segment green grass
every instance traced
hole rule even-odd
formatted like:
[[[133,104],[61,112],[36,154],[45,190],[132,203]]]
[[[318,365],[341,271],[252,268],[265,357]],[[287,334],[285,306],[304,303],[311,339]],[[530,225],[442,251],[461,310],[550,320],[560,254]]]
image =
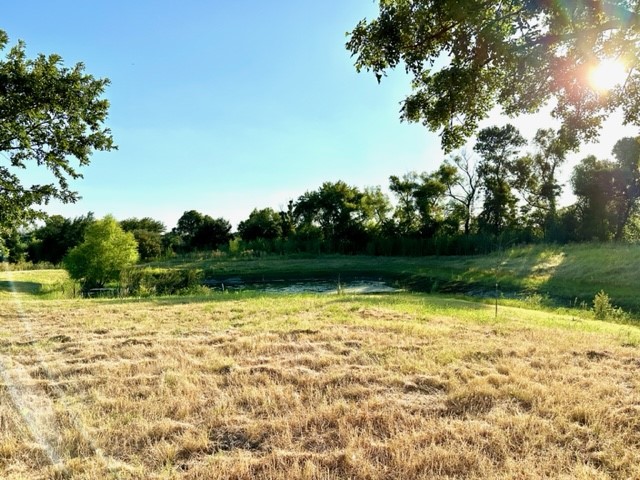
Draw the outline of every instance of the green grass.
[[[635,315],[640,314],[640,297],[637,293],[640,282],[640,246],[613,244],[582,244],[565,246],[537,246],[519,247],[483,256],[397,257],[345,256],[271,256],[256,258],[248,258],[198,254],[152,263],[144,267],[156,270],[175,269],[198,269],[203,271],[205,276],[223,281],[231,277],[239,277],[246,281],[316,279],[347,279],[354,277],[380,278],[413,291],[439,292],[451,294],[469,294],[480,297],[493,297],[497,279],[500,293],[508,298],[516,294],[534,306],[571,307],[590,307],[595,294],[603,290],[610,296],[612,303]],[[62,270],[32,270],[27,272],[0,272],[0,296],[8,295],[12,287],[9,278],[20,295],[38,295],[44,298],[66,297],[73,291],[73,285]]]
[[[69,278],[66,271],[59,269],[50,269],[48,270],[34,270],[16,271],[0,270],[0,299],[14,297],[22,299],[39,298],[62,298],[73,292],[73,283]]]
[[[602,289],[609,294],[614,304],[636,313],[640,312],[640,297],[637,293],[640,282],[640,246],[612,244],[584,244],[564,246],[531,246],[514,248],[484,256],[450,257],[390,257],[344,256],[290,257],[269,256],[260,258],[231,258],[218,255],[214,256],[195,255],[149,264],[154,268],[192,268],[204,270],[205,276],[221,279],[239,277],[247,281],[278,279],[292,280],[302,278],[347,278],[353,276],[381,277],[418,291],[440,291],[452,293],[476,293],[492,295],[497,279],[501,293],[518,293],[524,296],[537,294],[551,298],[556,306],[576,306],[584,301],[589,308],[594,295]]]

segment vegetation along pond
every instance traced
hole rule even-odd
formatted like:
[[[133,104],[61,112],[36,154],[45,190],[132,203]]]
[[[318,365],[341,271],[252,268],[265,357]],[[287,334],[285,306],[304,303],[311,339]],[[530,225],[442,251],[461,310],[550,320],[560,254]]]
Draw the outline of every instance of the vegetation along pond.
[[[211,279],[206,280],[204,284],[213,290],[232,291],[247,290],[286,294],[305,293],[314,293],[333,294],[337,293],[360,294],[391,293],[403,291],[401,289],[383,280],[362,279],[336,280],[318,279],[288,280],[244,281],[237,276],[223,280]]]

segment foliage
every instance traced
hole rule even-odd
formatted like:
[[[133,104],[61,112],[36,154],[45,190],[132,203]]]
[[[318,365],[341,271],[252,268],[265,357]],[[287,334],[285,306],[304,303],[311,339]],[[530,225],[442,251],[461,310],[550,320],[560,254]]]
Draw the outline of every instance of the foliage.
[[[195,210],[184,211],[182,216],[178,220],[176,227],[172,231],[181,237],[180,238],[187,248],[192,246],[193,241],[204,220],[204,216]]]
[[[149,217],[145,217],[140,219],[136,218],[131,218],[120,221],[120,225],[124,231],[133,233],[138,245],[139,256],[142,261],[146,261],[158,258],[162,252],[162,235],[166,229],[165,225],[159,221]]]
[[[433,131],[441,131],[442,146],[447,151],[461,147],[496,104],[508,115],[536,112],[544,105],[553,104],[553,115],[562,121],[561,132],[573,149],[581,140],[590,140],[595,137],[602,122],[613,110],[621,108],[625,123],[639,124],[640,108],[635,100],[640,86],[637,34],[640,19],[637,0],[541,2],[535,1],[487,2],[483,0],[379,0],[379,17],[360,21],[350,34],[347,47],[354,57],[356,70],[371,70],[379,81],[390,70],[402,65],[413,79],[412,92],[402,103],[402,120],[422,123]],[[617,57],[625,62],[628,76],[624,83],[606,94],[591,87],[588,79],[590,70],[602,60]]]
[[[222,218],[215,219],[194,210],[184,212],[174,229],[163,234],[164,224],[150,218],[122,220],[121,225],[134,234],[141,259],[147,261],[167,256],[221,249],[234,255],[347,253],[377,255],[471,255],[488,253],[505,244],[607,240],[635,241],[640,237],[640,144],[636,138],[623,138],[613,147],[614,160],[583,159],[574,169],[572,181],[576,204],[558,209],[556,202],[562,190],[557,178],[557,169],[562,165],[568,147],[564,139],[552,130],[539,129],[530,144],[532,151],[525,150],[526,143],[514,126],[507,126],[482,129],[474,148],[478,159],[463,151],[449,157],[434,171],[390,176],[389,188],[396,199],[394,207],[380,187],[359,188],[340,181],[323,183],[317,190],[307,191],[296,200],[289,201],[286,210],[277,212],[270,208],[256,209],[238,227],[239,235],[232,241],[230,222]],[[48,219],[44,226],[32,231],[26,230],[5,238],[3,257],[13,261],[24,261],[26,252],[30,260],[55,262],[72,246],[78,243],[87,224],[94,220],[91,215],[71,220],[56,215]]]
[[[146,230],[134,230],[132,233],[136,241],[139,255],[141,261],[148,261],[159,258],[162,253],[162,237],[160,234]]]
[[[635,138],[627,137],[618,141],[615,145],[612,152],[615,157],[619,171],[619,177],[623,183],[623,187],[620,192],[616,207],[617,217],[615,235],[615,240],[622,240],[625,228],[634,214],[638,212],[638,206],[640,199],[640,137]]]
[[[517,129],[511,123],[503,127],[488,127],[479,132],[474,150],[479,154],[482,159],[478,167],[478,171],[484,195],[483,209],[479,216],[480,228],[497,235],[506,229],[513,227],[515,223],[517,199],[512,189],[515,179],[516,156],[519,150],[526,142]]]
[[[238,226],[238,232],[243,240],[248,241],[259,239],[264,239],[271,240],[282,237],[283,232],[282,225],[282,220],[281,216],[271,208],[260,209],[254,209],[247,220],[240,222]]]
[[[599,160],[593,156],[587,156],[575,168],[571,180],[574,193],[578,199],[578,234],[580,239],[588,240],[595,239],[602,241],[610,239],[616,222],[614,211],[611,207],[617,194],[615,185],[616,169],[614,162],[605,160]]]
[[[362,193],[361,201],[359,207],[358,219],[363,225],[366,230],[370,232],[380,232],[384,227],[387,222],[389,213],[392,209],[390,201],[387,195],[378,187],[365,187]]]
[[[123,269],[120,278],[122,285],[126,287],[130,295],[136,296],[171,295],[188,292],[193,292],[201,286],[202,278],[202,271],[191,269],[159,269],[130,267]]]
[[[192,246],[196,249],[205,249],[214,250],[226,245],[232,237],[231,232],[231,226],[230,222],[223,218],[213,218],[207,215],[204,215],[202,223],[196,233],[192,241]]]
[[[625,318],[625,313],[619,308],[613,306],[609,297],[602,289],[595,296],[593,300],[593,309],[594,317],[599,320],[621,319]]]
[[[447,188],[447,196],[453,201],[453,208],[451,214],[462,218],[464,235],[471,234],[471,224],[473,219],[475,206],[479,195],[480,187],[480,181],[477,166],[471,156],[466,150],[462,150],[459,154],[452,156],[444,161],[440,168],[440,176],[445,179],[444,183]]]
[[[122,229],[127,232],[133,232],[137,230],[143,230],[152,233],[160,234],[165,233],[166,227],[161,221],[148,217],[142,218],[130,218],[123,220],[119,222]]]
[[[586,158],[573,170],[572,183],[574,192],[578,198],[578,212],[579,216],[578,235],[581,239],[596,238],[600,240],[622,240],[625,230],[637,212],[640,198],[640,145],[637,138],[623,138],[616,143],[613,150],[616,161],[599,160],[592,156]]]
[[[411,172],[400,177],[393,175],[389,177],[389,188],[396,198],[397,204],[393,216],[396,232],[402,235],[408,235],[416,233],[419,227],[418,211],[417,213],[415,193],[419,185],[418,174],[415,172]]]
[[[80,216],[73,219],[65,218],[60,215],[54,215],[46,218],[43,226],[34,230],[31,236],[31,240],[27,248],[29,259],[34,262],[48,262],[54,264],[59,264],[68,251],[82,242],[87,227],[95,221],[93,213],[89,212],[86,216]]]
[[[64,265],[71,278],[81,282],[85,290],[96,287],[103,287],[109,282],[118,280],[121,270],[135,263],[138,259],[137,243],[132,233],[123,230],[112,216],[107,216],[100,220],[96,221],[87,227],[83,243],[73,248],[64,259]]]
[[[212,250],[227,244],[231,237],[231,224],[226,220],[222,218],[215,219],[208,215],[204,215],[194,210],[190,210],[183,213],[172,232],[176,236],[172,236],[172,241],[182,252],[207,249]]]
[[[0,240],[0,261],[7,261],[14,264],[23,263],[26,261],[28,245],[26,235],[17,231],[13,231]]]
[[[515,187],[518,191],[523,202],[521,210],[526,217],[526,223],[529,227],[541,232],[546,240],[555,240],[557,236],[557,200],[562,190],[557,178],[558,170],[565,160],[569,145],[551,129],[539,129],[534,136],[533,143],[536,149],[533,154],[527,154],[517,159],[514,166],[515,180]]]
[[[34,59],[26,59],[25,44],[20,41],[8,51],[4,60],[0,62],[0,151],[7,164],[0,166],[0,239],[16,228],[43,215],[36,207],[56,198],[64,203],[75,202],[79,197],[70,189],[69,180],[81,177],[71,160],[75,159],[79,166],[87,165],[94,150],[108,151],[115,148],[109,129],[102,126],[107,116],[109,103],[101,97],[109,81],[105,79],[96,79],[84,72],[84,65],[79,63],[72,67],[65,67],[60,56],[55,54],[47,56],[40,54]],[[24,184],[19,175],[19,171],[26,169],[29,162],[47,168],[55,180],[51,183],[40,185]],[[8,41],[6,34],[0,30],[0,49],[4,49]]]
[[[363,193],[356,187],[349,186],[343,180],[334,183],[325,181],[317,191],[307,192],[301,196],[295,204],[294,213],[298,225],[297,229],[299,235],[308,237],[310,233],[314,231],[314,227],[318,227],[323,239],[331,243],[336,251],[346,253],[353,252],[354,246],[361,243],[366,237],[365,229],[361,220],[366,218],[366,213],[362,208]]]

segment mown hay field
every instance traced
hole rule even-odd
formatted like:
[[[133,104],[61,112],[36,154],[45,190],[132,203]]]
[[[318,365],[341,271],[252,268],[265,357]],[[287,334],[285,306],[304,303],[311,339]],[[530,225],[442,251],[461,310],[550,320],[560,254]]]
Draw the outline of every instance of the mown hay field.
[[[377,296],[244,294],[138,300],[40,300],[14,294],[0,299],[0,478],[247,479],[580,478],[640,478],[640,330],[634,326],[594,321],[576,312],[572,315],[501,306],[496,319],[491,306],[436,296],[407,293]]]

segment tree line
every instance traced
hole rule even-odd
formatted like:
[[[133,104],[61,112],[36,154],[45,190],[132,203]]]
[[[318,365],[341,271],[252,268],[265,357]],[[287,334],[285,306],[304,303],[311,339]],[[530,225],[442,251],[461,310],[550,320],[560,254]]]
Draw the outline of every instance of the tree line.
[[[597,2],[483,2],[476,0],[410,1],[390,0],[379,3],[379,17],[360,21],[348,35],[346,48],[351,52],[356,70],[373,72],[378,82],[401,64],[412,78],[411,91],[402,103],[401,119],[420,123],[432,131],[439,131],[443,149],[447,154],[465,143],[497,104],[509,115],[537,112],[544,105],[554,105],[551,115],[562,122],[559,131],[541,130],[535,136],[530,154],[519,154],[526,143],[513,127],[494,127],[478,132],[475,153],[480,157],[476,164],[463,154],[453,157],[436,172],[390,177],[390,189],[398,204],[392,207],[383,194],[330,182],[294,201],[286,212],[255,211],[238,232],[243,242],[262,241],[262,248],[385,253],[476,253],[509,237],[513,240],[577,241],[634,238],[637,230],[636,200],[638,193],[636,140],[623,138],[616,147],[613,160],[584,159],[573,173],[571,185],[578,199],[574,206],[558,209],[557,201],[561,191],[556,174],[568,151],[596,138],[602,123],[613,111],[621,111],[625,124],[639,124],[640,114],[636,99],[640,84],[638,45],[634,41],[640,22],[640,14],[625,1]],[[29,240],[17,231],[36,219],[46,218],[40,207],[55,199],[70,204],[79,199],[69,184],[90,161],[93,152],[117,149],[109,129],[104,127],[110,103],[103,96],[110,80],[86,74],[82,63],[67,67],[57,53],[27,58],[24,41],[10,47],[7,33],[0,31],[0,119],[0,256],[59,259],[58,247],[66,251],[86,219],[47,219],[45,227],[68,234],[62,245],[52,240],[53,254],[48,253],[46,231],[31,232]],[[214,248],[224,244],[226,224],[195,211],[197,234],[175,229],[167,233],[136,227],[140,248],[150,248],[142,257],[201,248]],[[605,91],[590,83],[588,73],[615,59],[627,76]],[[21,175],[28,164],[41,166],[53,173],[54,181],[43,185],[29,185]],[[263,232],[259,224],[274,222]]]
[[[501,127],[493,126],[480,131],[472,151],[463,150],[449,157],[434,171],[390,176],[388,188],[394,201],[378,187],[359,188],[340,181],[323,183],[318,189],[306,192],[279,211],[269,208],[255,208],[233,233],[230,221],[191,210],[185,212],[169,232],[161,221],[150,218],[129,218],[118,223],[125,232],[131,232],[137,241],[139,258],[146,261],[165,256],[206,250],[229,249],[276,253],[296,252],[395,255],[446,254],[472,254],[485,253],[507,243],[605,241],[636,240],[640,232],[638,205],[640,196],[640,138],[623,138],[616,143],[610,160],[601,160],[589,155],[575,166],[569,182],[577,202],[561,208],[557,202],[563,191],[558,175],[569,150],[561,135],[551,129],[539,129],[529,143],[513,125]],[[5,241],[10,261],[26,260],[59,264],[68,251],[82,242],[86,228],[96,220],[91,214],[71,219],[56,215],[48,217],[41,227],[14,234]]]

